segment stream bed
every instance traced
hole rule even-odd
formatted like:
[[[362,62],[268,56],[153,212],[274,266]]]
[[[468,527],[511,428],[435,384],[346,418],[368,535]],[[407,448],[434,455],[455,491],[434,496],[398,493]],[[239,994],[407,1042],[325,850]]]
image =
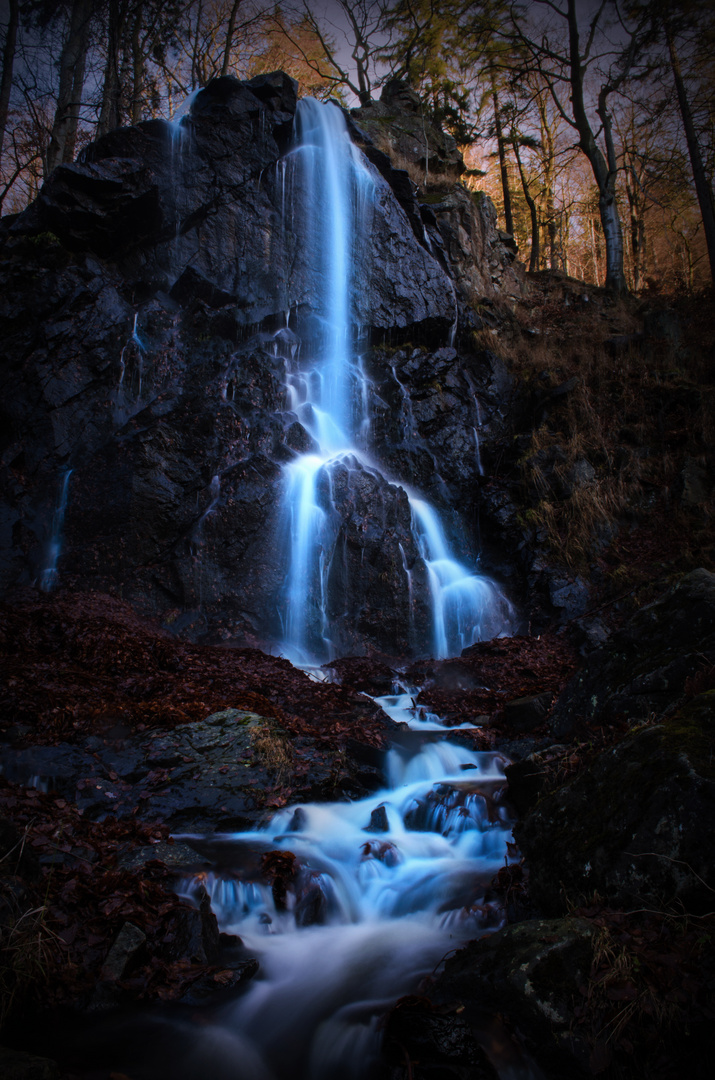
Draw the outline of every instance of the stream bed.
[[[359,1079],[376,1075],[383,1033],[381,1019],[401,995],[419,992],[421,982],[440,965],[441,960],[464,942],[503,925],[503,913],[495,897],[490,899],[490,882],[507,859],[513,821],[504,798],[504,758],[496,753],[476,752],[441,738],[433,731],[415,741],[417,748],[392,748],[386,758],[387,788],[359,801],[299,805],[279,810],[262,829],[220,837],[222,869],[184,878],[180,892],[197,903],[206,890],[223,932],[239,937],[246,955],[258,958],[260,970],[243,995],[214,1012],[211,1026],[202,1030],[192,1053],[208,1054],[215,1069],[233,1080],[328,1080],[338,1076]],[[409,715],[410,726],[420,729],[425,720]],[[194,1075],[189,1062],[183,1061],[186,1076]],[[408,693],[403,706],[409,713],[411,701]],[[185,837],[200,845],[200,837]]]

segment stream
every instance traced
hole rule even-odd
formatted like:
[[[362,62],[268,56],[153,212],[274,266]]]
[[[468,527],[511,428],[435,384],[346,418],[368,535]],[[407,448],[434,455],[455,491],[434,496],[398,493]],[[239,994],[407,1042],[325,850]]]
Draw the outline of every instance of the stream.
[[[330,1080],[338,1076],[359,1079],[375,1075],[382,1037],[380,1019],[401,995],[415,992],[446,955],[466,941],[502,925],[503,915],[498,903],[487,899],[490,882],[506,858],[512,823],[503,795],[505,759],[496,753],[475,752],[445,740],[427,742],[414,752],[393,747],[387,754],[388,786],[362,801],[298,805],[278,811],[262,829],[220,837],[224,870],[185,878],[180,893],[196,902],[205,888],[223,931],[240,937],[247,955],[259,958],[260,971],[241,998],[217,1011],[209,1030],[201,1029],[199,1040],[220,1075],[239,1080]],[[410,699],[403,705],[411,727],[439,726],[432,714],[427,722],[414,714]],[[185,1061],[186,1076],[195,1075]]]
[[[240,937],[246,956],[258,958],[261,969],[244,994],[214,1013],[212,1023],[202,1028],[190,1051],[203,1064],[194,1070],[184,1054],[175,1075],[216,1074],[235,1080],[327,1080],[375,1076],[382,1037],[380,1020],[399,996],[419,991],[420,983],[460,944],[502,924],[502,911],[488,896],[489,884],[506,858],[512,823],[502,798],[505,782],[501,755],[475,752],[440,738],[441,718],[413,705],[414,687],[400,684],[378,702],[392,718],[420,731],[411,748],[391,748],[386,763],[387,787],[362,801],[303,805],[280,810],[259,830],[220,837],[223,870],[185,879],[181,894],[198,902],[205,889],[223,932]],[[304,98],[298,106],[290,169],[296,170],[307,201],[298,214],[300,241],[315,272],[319,316],[313,340],[296,347],[287,329],[275,335],[275,348],[287,344],[288,396],[292,410],[312,440],[311,448],[286,465],[283,503],[285,578],[280,651],[300,667],[316,669],[336,653],[330,582],[340,579],[340,520],[332,496],[340,472],[380,474],[370,446],[369,386],[354,350],[360,335],[353,315],[353,280],[362,236],[368,229],[377,176],[351,142],[341,109]],[[436,509],[418,493],[387,477],[387,483],[408,496],[415,550],[423,562],[430,595],[432,641],[422,644],[433,656],[455,655],[472,642],[508,630],[512,609],[493,582],[456,560]],[[406,588],[412,600],[412,578],[402,550]]]

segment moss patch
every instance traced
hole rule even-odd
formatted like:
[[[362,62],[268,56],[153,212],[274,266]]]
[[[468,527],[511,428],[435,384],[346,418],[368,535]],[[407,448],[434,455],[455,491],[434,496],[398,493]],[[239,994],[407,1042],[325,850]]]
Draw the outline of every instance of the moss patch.
[[[671,717],[667,719],[664,725],[663,746],[672,753],[685,753],[691,765],[701,776],[715,780],[715,690],[710,690],[695,697],[686,703]]]

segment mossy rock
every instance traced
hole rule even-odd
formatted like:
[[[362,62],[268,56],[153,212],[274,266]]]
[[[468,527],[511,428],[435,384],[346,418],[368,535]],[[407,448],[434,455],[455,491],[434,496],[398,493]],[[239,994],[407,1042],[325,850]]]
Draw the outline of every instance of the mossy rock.
[[[715,574],[701,568],[687,574],[656,601],[637,612],[622,630],[612,636],[607,645],[591,654],[586,664],[566,688],[552,714],[551,727],[555,736],[560,739],[572,733],[579,724],[601,724],[624,718],[639,722],[654,714],[659,715],[680,702],[684,695],[687,680],[709,663],[715,663]]]
[[[574,1036],[573,1004],[580,1000],[579,989],[587,984],[593,957],[594,926],[583,918],[564,918],[549,920],[539,919],[509,927],[469,944],[448,960],[431,996],[433,1001],[457,1001],[468,1009],[476,1008],[506,1015],[527,1049],[552,1078],[573,1080],[591,1075],[588,1066],[590,1047]]]
[[[715,736],[715,692],[711,691],[693,699],[660,725],[640,729],[617,746],[605,751],[567,783],[543,797],[514,832],[531,870],[530,887],[533,900],[547,913],[558,913],[597,894],[610,906],[653,907],[663,911],[676,910],[699,914],[712,909],[715,856],[715,772],[712,755]]]

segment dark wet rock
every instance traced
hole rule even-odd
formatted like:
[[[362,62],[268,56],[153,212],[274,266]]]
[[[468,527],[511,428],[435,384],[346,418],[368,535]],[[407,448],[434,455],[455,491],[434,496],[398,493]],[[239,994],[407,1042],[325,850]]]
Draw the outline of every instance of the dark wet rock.
[[[393,79],[384,85],[379,101],[372,101],[351,112],[353,119],[372,139],[375,145],[403,167],[410,166],[424,177],[425,169],[456,180],[466,169],[455,139],[423,115],[423,109],[418,96],[405,82]]]
[[[590,654],[583,668],[566,688],[553,710],[550,725],[558,739],[572,733],[578,725],[606,723],[619,719],[637,721],[671,708],[683,695],[687,680],[715,660],[715,576],[703,568],[688,573],[661,597],[636,613],[624,627],[610,637],[603,647]]]
[[[75,802],[89,818],[133,815],[140,806],[145,815],[186,831],[251,827],[265,816],[264,800],[277,784],[288,781],[294,756],[285,734],[274,720],[241,710],[229,709],[211,715],[203,722],[176,726],[170,733],[156,732],[125,741],[122,755],[132,758],[131,783],[113,772],[117,754],[110,742],[91,754],[65,744],[16,750],[10,748],[0,751],[0,760],[6,778],[26,784],[35,776],[47,788]],[[164,845],[130,853],[124,865],[135,867],[151,859],[160,859],[171,865],[191,865],[201,859],[190,847],[175,845]],[[316,759],[302,782],[306,799],[317,792],[321,784],[330,782],[332,765]],[[371,789],[381,786],[382,773],[360,764],[351,782],[358,796],[363,773]]]
[[[364,831],[369,832],[385,832],[389,831],[389,823],[385,806],[381,805],[374,809],[371,813],[369,824],[365,827]]]
[[[225,1000],[231,1000],[236,992],[258,974],[260,964],[254,958],[242,961],[233,961],[230,965],[218,971],[212,971],[198,978],[180,998],[180,1003],[194,1007],[209,1004],[213,1006],[219,1005]]]
[[[315,313],[314,263],[296,249],[295,230],[282,230],[283,177],[297,95],[293,81],[278,73],[242,84],[231,78],[217,80],[199,94],[180,126],[153,121],[111,133],[83,151],[78,163],[56,169],[35,205],[5,228],[1,271],[4,354],[4,428],[1,586],[38,581],[48,564],[53,519],[68,472],[61,572],[65,583],[81,588],[116,589],[143,611],[158,613],[187,635],[260,644],[279,638],[284,575],[280,553],[279,495],[285,462],[311,447],[284,394],[285,376],[299,333],[310,341]],[[445,341],[457,311],[448,272],[416,237],[391,187],[375,169],[371,225],[356,257],[358,323],[380,335],[396,331],[416,340]],[[343,502],[331,587],[333,608],[344,603],[344,552],[361,560],[367,571],[359,582],[362,622],[336,643],[343,652],[366,646],[404,652],[404,640],[391,640],[406,613],[398,610],[404,583],[399,545],[413,563],[403,495],[357,468],[343,487],[348,501],[356,493],[371,521],[380,521],[381,506],[398,503],[374,538],[364,538]],[[291,194],[299,209],[302,192]]]
[[[508,422],[511,379],[502,361],[491,351],[468,352],[446,347],[436,350],[406,347],[398,350],[374,350],[368,359],[368,373],[376,391],[372,424],[378,459],[392,473],[415,485],[438,505],[442,504],[448,529],[455,529],[450,492],[458,493],[460,505],[465,509],[476,502],[481,481],[480,463],[484,469],[493,448],[505,434]]]
[[[688,457],[682,470],[679,479],[681,490],[680,497],[683,504],[690,507],[699,507],[708,501],[712,493],[713,485],[707,469],[701,464],[692,458]]]
[[[59,1066],[56,1062],[48,1058],[0,1046],[0,1074],[4,1080],[59,1080],[61,1074]]]
[[[544,786],[545,780],[545,769],[538,755],[530,754],[521,759],[514,761],[504,769],[508,784],[508,796],[519,816],[523,817],[535,805]]]
[[[550,599],[553,606],[561,615],[564,620],[569,620],[582,616],[588,609],[591,603],[591,591],[588,581],[580,575],[572,576],[557,573],[550,576],[549,584]]]
[[[644,727],[613,748],[604,751],[562,786],[542,796],[536,806],[515,829],[515,836],[531,870],[530,889],[534,900],[546,913],[556,913],[597,893],[615,907],[687,910],[698,914],[712,909],[712,866],[715,859],[715,781],[713,754],[715,747],[715,691],[709,691],[690,700],[656,726]]]
[[[432,1001],[446,1001],[508,1015],[523,1044],[549,1076],[563,1080],[590,1076],[588,1046],[573,1033],[573,1007],[580,987],[586,985],[592,961],[594,927],[584,919],[571,918],[560,920],[535,920],[501,930],[469,944],[446,962],[444,972],[431,992]]]
[[[128,849],[124,854],[119,857],[118,863],[121,868],[131,870],[139,870],[149,862],[158,860],[168,868],[177,871],[189,871],[205,865],[204,859],[187,843],[172,841],[171,843],[161,842],[145,847]]]
[[[388,1074],[389,1080],[459,1080],[467,1076],[472,1080],[497,1080],[498,1073],[480,1045],[470,1024],[454,1010],[442,1012],[431,1008],[425,998],[407,998],[401,1000],[388,1016],[385,1026],[383,1054],[390,1067]]]
[[[503,714],[503,722],[508,731],[527,732],[539,727],[543,723],[550,708],[553,698],[551,693],[545,693],[518,698],[512,700],[506,704]]]
[[[140,963],[140,955],[146,944],[146,936],[138,927],[126,921],[120,930],[105,960],[100,973],[100,980],[108,982],[115,982],[129,974],[132,966]]]
[[[201,890],[197,898],[199,903],[198,907],[183,906],[173,917],[173,940],[167,943],[166,937],[164,953],[169,961],[187,960],[200,964],[214,964],[220,958],[220,936],[216,917],[211,908],[210,900],[205,890]]]
[[[478,305],[484,299],[500,294],[515,299],[524,293],[523,269],[514,262],[514,254],[501,240],[498,234],[496,208],[484,192],[470,192],[458,185],[446,192],[428,193],[424,200],[435,225],[426,222],[426,231],[433,249],[441,253],[446,265],[450,267],[458,297],[463,305]]]

